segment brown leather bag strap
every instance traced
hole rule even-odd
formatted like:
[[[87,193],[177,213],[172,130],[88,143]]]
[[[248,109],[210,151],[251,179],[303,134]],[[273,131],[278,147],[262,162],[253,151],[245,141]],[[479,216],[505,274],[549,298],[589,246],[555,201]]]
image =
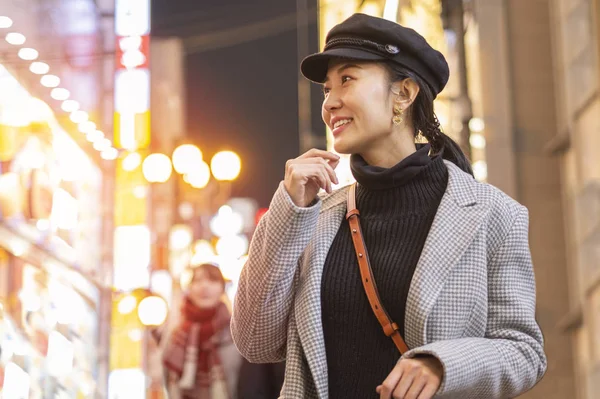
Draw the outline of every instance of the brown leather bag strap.
[[[356,207],[355,197],[356,183],[349,187],[347,202],[347,211],[346,218],[349,222],[352,239],[356,253],[363,285],[367,297],[374,314],[381,325],[386,336],[391,337],[401,355],[408,351],[408,347],[400,334],[398,325],[392,321],[381,302],[373,276],[372,270],[360,226],[359,217],[360,213]]]

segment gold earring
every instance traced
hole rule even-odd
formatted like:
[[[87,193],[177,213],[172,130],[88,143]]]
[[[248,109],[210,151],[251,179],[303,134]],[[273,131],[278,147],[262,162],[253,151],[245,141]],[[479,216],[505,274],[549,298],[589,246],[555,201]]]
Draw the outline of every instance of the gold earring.
[[[392,119],[394,125],[398,125],[402,124],[404,120],[403,115],[403,110],[399,104],[395,104],[393,109],[394,115]]]
[[[415,137],[415,143],[418,144],[427,144],[428,142],[427,138],[423,135],[421,131],[419,131],[417,135]]]

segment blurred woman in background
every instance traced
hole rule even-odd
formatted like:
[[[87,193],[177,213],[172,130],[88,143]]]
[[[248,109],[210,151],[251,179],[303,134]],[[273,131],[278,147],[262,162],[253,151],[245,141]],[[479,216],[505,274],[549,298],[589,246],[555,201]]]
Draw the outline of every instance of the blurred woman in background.
[[[225,280],[219,268],[211,264],[203,264],[193,269],[191,281],[181,305],[181,319],[167,339],[163,354],[163,364],[165,372],[167,391],[170,399],[232,399],[237,397],[237,380],[242,359],[233,344],[230,329],[230,310],[224,302]]]

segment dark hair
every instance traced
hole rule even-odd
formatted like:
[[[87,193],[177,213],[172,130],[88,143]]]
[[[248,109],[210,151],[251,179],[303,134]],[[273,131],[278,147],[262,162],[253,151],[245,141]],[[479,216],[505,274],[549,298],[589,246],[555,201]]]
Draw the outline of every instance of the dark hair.
[[[199,272],[205,272],[207,278],[211,281],[218,282],[222,284],[223,288],[225,288],[226,281],[220,269],[216,265],[209,263],[205,263],[200,265],[193,268],[193,272],[191,282],[193,282],[198,276]]]
[[[420,89],[419,93],[410,108],[410,114],[416,135],[420,131],[425,137],[431,145],[432,152],[435,154],[441,153],[443,158],[452,162],[465,172],[473,175],[472,167],[467,157],[457,143],[441,131],[440,124],[435,114],[433,102],[435,97],[431,88],[423,79],[413,72],[397,64],[390,62],[385,63],[388,70],[391,83],[409,78],[415,81]]]

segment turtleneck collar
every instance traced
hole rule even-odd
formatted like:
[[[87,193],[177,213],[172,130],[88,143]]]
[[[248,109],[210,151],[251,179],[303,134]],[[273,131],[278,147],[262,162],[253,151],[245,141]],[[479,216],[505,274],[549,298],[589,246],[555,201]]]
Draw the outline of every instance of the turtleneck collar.
[[[426,144],[391,168],[385,168],[369,165],[360,155],[356,154],[352,155],[350,161],[351,170],[354,177],[359,184],[370,190],[375,190],[388,189],[402,186],[409,182],[427,166],[432,162],[429,153],[431,146]]]
[[[351,160],[351,169],[358,183],[356,194],[357,207],[361,212],[361,219],[374,219],[395,220],[409,214],[435,212],[446,189],[448,178],[448,170],[441,155],[437,154],[431,159],[428,154],[431,145],[419,146],[418,150],[391,168],[384,168],[368,165],[362,157],[352,155]]]

